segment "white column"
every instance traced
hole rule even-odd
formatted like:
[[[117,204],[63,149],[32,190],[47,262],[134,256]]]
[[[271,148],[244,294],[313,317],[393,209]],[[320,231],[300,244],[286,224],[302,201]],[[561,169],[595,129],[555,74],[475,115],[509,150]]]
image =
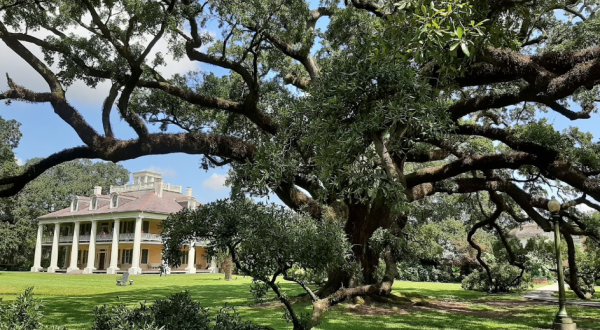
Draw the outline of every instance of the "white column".
[[[84,268],[83,274],[93,274],[93,271],[96,270],[95,265],[95,252],[96,244],[97,226],[97,222],[92,220],[91,224],[90,239],[89,243],[88,260],[87,266],[88,267]]]
[[[110,265],[107,270],[107,274],[115,274],[120,269],[117,267],[119,255],[118,257],[119,238],[120,224],[120,219],[115,219],[114,222],[113,230],[112,245],[111,250]]]
[[[51,255],[51,260],[50,265],[47,270],[48,273],[55,273],[55,271],[59,269],[58,264],[57,266],[58,258],[58,253],[60,230],[60,223],[55,223],[55,226],[53,240]]]
[[[194,264],[195,252],[195,242],[190,242],[189,246],[188,257],[188,267],[184,269],[186,270],[188,274],[194,274],[196,273],[195,262]]]
[[[131,268],[129,268],[129,273],[134,275],[143,273],[140,267],[141,238],[142,217],[137,217],[135,223],[134,241],[133,246],[133,252],[132,259]]]
[[[34,264],[32,268],[31,267],[31,272],[39,272],[43,270],[41,266],[42,247],[43,225],[44,224],[38,224],[38,230],[37,234],[35,251],[34,260]]]
[[[218,273],[218,269],[216,261],[216,257],[212,257],[211,260],[211,266],[209,268],[209,272],[212,273]]]
[[[78,245],[79,238],[80,226],[80,222],[75,222],[74,224],[73,237],[71,251],[70,265],[67,269],[67,272],[70,272],[79,270],[77,263],[78,254],[78,250],[79,244]]]

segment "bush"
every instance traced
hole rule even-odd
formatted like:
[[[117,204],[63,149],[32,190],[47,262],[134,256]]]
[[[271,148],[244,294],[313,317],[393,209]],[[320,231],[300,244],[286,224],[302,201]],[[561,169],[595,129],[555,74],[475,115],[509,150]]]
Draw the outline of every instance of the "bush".
[[[455,269],[449,265],[444,265],[436,266],[430,265],[412,264],[404,262],[398,265],[398,275],[397,279],[402,280],[420,282],[441,282],[448,283],[460,281],[460,273]]]
[[[33,299],[33,287],[28,287],[23,294],[20,294],[13,302],[6,304],[2,304],[0,298],[0,330],[35,330],[66,329],[59,327],[51,327],[42,324],[43,314],[41,310],[42,305],[41,301],[37,301]]]
[[[143,303],[137,308],[128,308],[123,304],[115,306],[103,306],[94,308],[95,319],[92,330],[193,330],[250,330],[265,329],[265,327],[258,326],[248,321],[243,321],[232,307],[225,306],[214,316],[209,316],[209,309],[201,307],[199,303],[192,300],[188,291],[171,295],[165,300],[156,300],[152,306]]]
[[[508,264],[501,263],[491,265],[490,269],[492,276],[493,283],[490,282],[486,272],[479,271],[475,271],[466,277],[461,283],[461,287],[466,290],[498,293],[496,292],[504,292],[523,291],[533,286],[531,274],[525,273],[520,279],[518,278],[522,270]]]

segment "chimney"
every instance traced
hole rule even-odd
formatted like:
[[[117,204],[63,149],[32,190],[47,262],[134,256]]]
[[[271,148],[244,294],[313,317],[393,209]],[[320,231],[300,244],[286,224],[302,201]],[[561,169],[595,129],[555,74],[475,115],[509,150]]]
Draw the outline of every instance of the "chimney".
[[[158,197],[162,198],[163,192],[163,183],[161,178],[156,178],[154,182],[155,193]]]
[[[188,187],[187,187],[185,191],[185,196],[191,197],[192,195],[192,188]]]
[[[93,190],[93,194],[96,195],[101,195],[102,191],[102,187],[100,186],[94,186]]]

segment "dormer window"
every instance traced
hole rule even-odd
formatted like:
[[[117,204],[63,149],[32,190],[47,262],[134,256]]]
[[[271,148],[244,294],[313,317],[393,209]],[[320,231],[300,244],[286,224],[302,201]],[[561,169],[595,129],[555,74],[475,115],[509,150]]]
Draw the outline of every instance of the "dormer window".
[[[98,197],[97,196],[93,196],[91,199],[90,206],[89,210],[97,210],[98,201]]]
[[[111,201],[110,208],[117,208],[118,206],[118,193],[117,195],[116,193],[111,196]]]
[[[77,212],[78,210],[78,199],[79,198],[75,197],[72,199],[71,208],[71,212]]]

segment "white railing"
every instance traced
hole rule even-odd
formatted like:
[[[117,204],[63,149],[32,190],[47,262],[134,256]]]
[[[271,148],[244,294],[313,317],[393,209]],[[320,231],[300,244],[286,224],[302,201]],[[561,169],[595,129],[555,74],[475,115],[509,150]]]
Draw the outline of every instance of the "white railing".
[[[142,233],[141,236],[142,241],[158,242],[162,242],[162,238],[160,234],[154,234],[146,233]]]
[[[111,242],[113,237],[113,235],[112,233],[108,234],[104,233],[105,234],[100,234],[96,235],[96,241],[99,242]]]
[[[134,233],[121,233],[123,234],[119,234],[119,241],[134,241]]]
[[[182,186],[174,185],[172,185],[168,183],[163,185],[163,190],[178,193],[182,193]]]
[[[141,241],[150,242],[162,242],[162,236],[159,234],[141,233]],[[112,233],[108,234],[100,234],[96,235],[96,242],[112,242],[113,237]],[[129,241],[133,242],[135,237],[135,233],[123,233],[119,235],[119,241]],[[59,243],[73,243],[73,235],[70,236],[59,236]],[[43,236],[42,239],[42,244],[53,244],[53,236]],[[89,243],[90,239],[90,235],[79,235],[79,243]]]
[[[134,191],[149,190],[153,190],[154,188],[154,182],[149,182],[147,183],[139,183],[130,185],[114,186],[110,185],[110,193],[117,192],[127,192]]]
[[[70,236],[59,236],[59,242],[62,243],[71,243],[73,240],[73,235],[68,235]]]
[[[116,186],[110,186],[110,193],[117,192],[121,193],[122,192],[128,192],[148,190],[153,190],[155,182],[148,182],[146,183],[140,183],[128,185]],[[163,191],[168,191],[178,193],[182,193],[183,186],[177,185],[173,185],[169,183],[165,183],[167,184],[163,184]]]
[[[68,236],[64,236],[62,235],[60,236],[59,237],[59,243],[70,243],[73,241],[73,237],[72,235]],[[46,236],[42,237],[42,244],[52,244],[53,242],[53,236]]]

